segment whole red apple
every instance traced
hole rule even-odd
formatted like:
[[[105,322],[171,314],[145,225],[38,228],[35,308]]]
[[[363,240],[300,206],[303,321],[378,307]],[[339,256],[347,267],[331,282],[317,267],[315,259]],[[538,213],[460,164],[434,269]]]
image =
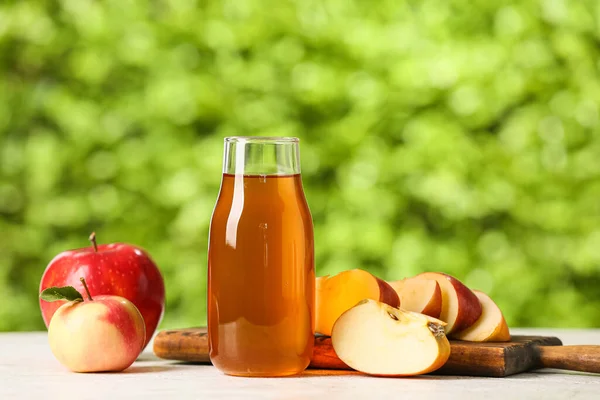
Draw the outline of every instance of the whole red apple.
[[[74,287],[54,287],[46,289],[39,295],[42,302],[69,301],[60,306],[51,320],[48,331],[49,341],[52,352],[61,363],[74,372],[88,372],[121,371],[127,368],[137,359],[145,344],[145,322],[138,309],[127,299],[117,296],[91,296],[84,279],[80,278],[87,294],[86,301]]]
[[[144,319],[146,331],[145,347],[153,335],[164,313],[165,291],[163,278],[157,266],[146,252],[142,249],[132,245],[120,243],[96,245],[95,234],[90,235],[92,246],[84,248],[62,252],[49,263],[42,277],[40,285],[40,292],[50,287],[74,286],[78,291],[83,292],[83,287],[79,277],[84,277],[89,283],[89,290],[92,296],[103,295],[112,295],[124,297],[133,303],[137,307]],[[40,306],[45,324],[48,328],[54,313],[65,301],[48,302],[40,300]]]

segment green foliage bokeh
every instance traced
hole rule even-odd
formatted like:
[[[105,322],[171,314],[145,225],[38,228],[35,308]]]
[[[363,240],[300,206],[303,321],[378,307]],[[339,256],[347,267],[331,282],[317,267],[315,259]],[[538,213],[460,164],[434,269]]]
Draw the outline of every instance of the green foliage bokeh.
[[[600,327],[600,46],[600,1],[534,0],[362,1],[154,0],[3,1],[0,7],[0,225],[0,330],[43,329],[37,298],[39,280],[49,260],[62,250],[85,246],[88,233],[95,229],[101,242],[127,241],[147,248],[165,275],[168,308],[161,327],[182,327],[205,323],[207,229],[220,183],[223,137],[231,135],[300,136],[304,185],[315,224],[317,273],[324,274],[359,267],[391,280],[429,270],[446,271],[493,295],[512,326]]]

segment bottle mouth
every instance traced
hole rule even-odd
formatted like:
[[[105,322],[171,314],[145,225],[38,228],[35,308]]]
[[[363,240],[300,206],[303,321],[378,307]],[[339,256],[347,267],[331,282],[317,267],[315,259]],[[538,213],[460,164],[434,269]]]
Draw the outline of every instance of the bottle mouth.
[[[232,136],[228,137],[225,137],[225,143],[243,143],[266,144],[285,144],[298,143],[300,138],[294,137],[278,137],[256,136]]]

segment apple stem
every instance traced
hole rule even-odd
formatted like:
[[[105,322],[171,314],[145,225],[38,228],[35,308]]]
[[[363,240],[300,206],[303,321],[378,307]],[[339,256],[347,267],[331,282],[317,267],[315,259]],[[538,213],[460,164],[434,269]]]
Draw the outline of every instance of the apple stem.
[[[89,241],[90,240],[93,246],[95,252],[98,252],[98,249],[96,239],[96,235],[93,231],[89,237]]]
[[[87,294],[89,301],[93,301],[93,299],[90,292],[85,280],[82,276],[80,279],[80,280],[82,283]]]

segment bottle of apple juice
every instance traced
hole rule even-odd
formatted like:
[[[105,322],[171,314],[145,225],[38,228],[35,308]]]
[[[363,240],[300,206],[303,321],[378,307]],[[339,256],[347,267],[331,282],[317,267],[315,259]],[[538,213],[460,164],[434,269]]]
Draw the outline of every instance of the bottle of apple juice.
[[[312,219],[304,194],[300,172],[299,144],[297,138],[230,137],[225,139],[224,162],[221,188],[210,225],[208,264],[208,325],[211,362],[219,369],[228,375],[249,376],[285,376],[302,372],[309,365],[314,339],[314,311],[315,281]]]

